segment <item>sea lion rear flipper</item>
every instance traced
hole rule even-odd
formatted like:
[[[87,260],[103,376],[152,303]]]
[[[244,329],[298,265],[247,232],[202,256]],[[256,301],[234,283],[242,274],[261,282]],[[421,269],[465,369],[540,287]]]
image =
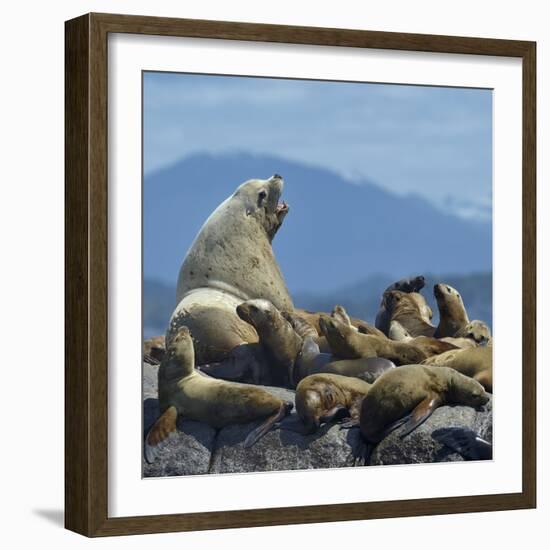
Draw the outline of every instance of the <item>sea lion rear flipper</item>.
[[[427,397],[417,405],[410,415],[409,419],[404,423],[404,427],[400,437],[401,439],[408,435],[429,418],[436,408],[441,405],[441,398],[437,395],[431,395]]]
[[[249,433],[245,440],[244,445],[245,449],[253,445],[265,434],[272,429],[273,425],[283,419],[293,408],[293,404],[289,402],[283,402],[276,413],[271,416],[260,425]]]
[[[169,434],[176,431],[177,410],[175,406],[170,406],[157,420],[150,429],[145,439],[144,446],[144,455],[148,463],[152,463],[157,457],[159,449],[158,445],[167,438]]]

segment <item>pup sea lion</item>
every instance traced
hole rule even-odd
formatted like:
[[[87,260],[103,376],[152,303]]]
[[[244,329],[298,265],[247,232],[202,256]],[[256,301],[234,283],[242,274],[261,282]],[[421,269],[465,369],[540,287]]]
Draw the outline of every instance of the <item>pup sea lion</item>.
[[[152,462],[155,458],[158,450],[157,445],[176,429],[176,421],[178,414],[190,419],[206,423],[215,428],[221,428],[231,424],[248,422],[263,419],[263,423],[248,434],[244,446],[249,447],[272,428],[274,424],[286,416],[292,408],[292,403],[286,402],[259,387],[213,379],[203,375],[194,369],[195,359],[193,342],[188,328],[184,326],[179,328],[168,345],[166,356],[159,369],[158,377],[160,416],[150,430],[146,438],[144,452],[147,461]]]
[[[368,444],[376,444],[399,426],[404,425],[401,437],[405,437],[426,420],[438,406],[449,404],[465,405],[477,408],[489,402],[489,396],[478,382],[452,369],[444,367],[439,368],[421,365],[408,365],[388,371],[375,382],[362,403],[360,417],[360,427],[363,438]]]
[[[383,338],[372,335],[368,335],[357,332],[351,327],[333,318],[323,316],[320,321],[320,327],[325,335],[334,355],[349,359],[357,359],[363,357],[380,357],[388,359],[397,365],[418,363],[427,358],[427,354],[419,348],[412,344],[392,341],[385,337]]]
[[[421,363],[437,367],[443,366],[451,368],[461,373],[478,381],[488,392],[492,393],[493,378],[492,359],[492,347],[476,347],[469,349],[461,349],[453,350],[428,358]]]
[[[456,332],[455,337],[460,338],[466,338],[472,340],[476,343],[482,345],[486,345],[490,343],[491,339],[491,332],[487,324],[479,320],[473,320]]]
[[[338,418],[347,417],[354,419],[358,419],[362,400],[371,389],[371,384],[355,378],[333,374],[316,374],[305,377],[297,386],[295,400],[297,413],[303,424],[302,434],[312,434],[320,427],[321,423],[329,422]],[[284,423],[280,427],[285,428]]]
[[[384,334],[388,335],[392,321],[398,321],[411,337],[422,336],[434,336],[435,327],[430,322],[433,314],[431,309],[422,295],[415,292],[408,293],[397,290],[392,290],[384,293],[381,306],[384,310],[384,315],[377,317],[376,327],[381,330]]]
[[[321,373],[334,374],[357,378],[365,381],[371,384],[388,369],[395,368],[395,364],[390,360],[380,357],[364,357],[356,359],[339,359],[331,354],[321,352],[319,347],[313,338],[309,336],[304,339],[301,350],[296,360],[292,375],[292,383],[297,384],[302,380],[312,375]]]
[[[434,295],[437,302],[439,313],[439,324],[433,335],[437,338],[455,336],[457,332],[470,322],[462,299],[458,291],[449,285],[443,284],[436,284],[434,287]]]
[[[425,278],[421,276],[410,278],[405,278],[393,283],[386,288],[383,293],[379,309],[375,319],[375,327],[379,329],[384,333],[387,334],[387,328],[389,327],[390,317],[388,310],[387,312],[384,296],[388,293],[394,290],[396,290],[407,293],[414,292],[418,293],[425,285]]]
[[[243,343],[253,343],[258,341],[258,335],[252,326],[238,318],[236,307],[245,300],[260,298],[267,299],[280,310],[293,310],[293,304],[271,246],[272,239],[280,227],[288,211],[286,203],[278,204],[283,187],[283,179],[277,174],[266,180],[250,180],[244,183],[211,214],[199,232],[185,257],[179,273],[177,288],[177,305],[170,322],[167,334],[168,342],[181,326],[188,326],[192,334],[199,364],[221,361],[227,358],[232,349]]]

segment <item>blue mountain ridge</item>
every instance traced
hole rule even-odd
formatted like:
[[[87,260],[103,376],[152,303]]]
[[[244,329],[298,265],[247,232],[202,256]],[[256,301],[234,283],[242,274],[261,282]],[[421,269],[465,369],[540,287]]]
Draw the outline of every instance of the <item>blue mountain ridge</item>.
[[[351,285],[367,277],[381,273],[393,279],[417,273],[442,273],[465,274],[475,272],[490,272],[492,267],[492,229],[490,224],[466,220],[440,210],[418,195],[399,196],[386,191],[368,181],[352,182],[329,170],[271,156],[236,153],[215,155],[203,153],[190,156],[164,169],[148,174],[144,179],[143,197],[144,247],[144,277],[175,285],[180,264],[195,236],[210,213],[245,180],[253,178],[267,178],[274,173],[280,173],[285,179],[284,199],[290,204],[290,211],[272,245],[291,293],[325,293]]]

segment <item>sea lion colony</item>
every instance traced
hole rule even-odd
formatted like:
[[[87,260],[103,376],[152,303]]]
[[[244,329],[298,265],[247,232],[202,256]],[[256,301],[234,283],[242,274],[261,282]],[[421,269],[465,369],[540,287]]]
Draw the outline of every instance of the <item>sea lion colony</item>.
[[[160,337],[144,343],[144,359],[160,363],[158,378],[161,415],[145,437],[144,454],[147,461],[154,461],[163,440],[176,430],[177,415],[209,424],[215,428],[258,420],[258,426],[250,432],[243,445],[251,446],[273,427],[285,428],[284,418],[293,406],[269,393],[262,384],[296,389],[296,410],[301,423],[296,430],[305,434],[315,432],[323,423],[345,420],[345,427],[358,426],[368,450],[394,430],[402,426],[400,436],[404,438],[428,418],[439,405],[454,404],[481,408],[489,399],[487,392],[492,392],[492,340],[488,326],[481,321],[470,321],[460,293],[445,283],[436,284],[433,290],[439,312],[439,326],[432,325],[432,312],[421,292],[426,283],[423,275],[397,281],[384,290],[374,326],[360,319],[350,318],[343,306],[336,305],[331,313],[310,312],[295,308],[270,245],[290,208],[279,201],[283,188],[283,177],[275,175],[267,180],[246,181],[209,216],[185,257],[178,278],[177,305],[168,327],[165,344]]]

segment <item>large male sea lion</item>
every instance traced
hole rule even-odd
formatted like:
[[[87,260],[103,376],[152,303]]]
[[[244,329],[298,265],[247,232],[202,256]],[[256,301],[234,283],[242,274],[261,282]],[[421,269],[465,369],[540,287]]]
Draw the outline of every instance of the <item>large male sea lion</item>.
[[[489,401],[489,396],[478,382],[450,368],[419,365],[407,365],[402,367],[388,371],[375,382],[362,403],[360,418],[360,427],[363,438],[369,444],[376,444],[400,425],[405,425],[400,437],[404,437],[415,429],[431,415],[437,407],[447,404],[467,405],[478,409]]]
[[[176,419],[179,414],[189,419],[206,423],[215,428],[219,428],[236,423],[245,423],[257,420],[265,420],[262,424],[248,434],[244,444],[245,448],[251,446],[285,416],[289,413],[293,405],[282,400],[260,387],[213,379],[202,374],[195,369],[195,356],[193,344],[188,328],[181,326],[168,345],[166,355],[159,369],[158,377],[160,416],[146,436],[144,453],[147,461],[151,462],[155,459],[158,450],[157,445],[172,432],[176,431]]]
[[[245,300],[260,298],[267,299],[282,311],[293,309],[293,304],[271,246],[272,239],[281,225],[288,211],[286,203],[278,204],[283,187],[283,178],[277,174],[266,180],[250,180],[240,185],[234,193],[215,209],[203,225],[186,255],[179,273],[177,288],[177,305],[170,322],[167,334],[168,342],[182,325],[188,326],[192,334],[199,364],[220,361],[228,357],[232,349],[241,344],[257,342],[259,337],[253,327],[239,318],[236,312],[237,306]]]

